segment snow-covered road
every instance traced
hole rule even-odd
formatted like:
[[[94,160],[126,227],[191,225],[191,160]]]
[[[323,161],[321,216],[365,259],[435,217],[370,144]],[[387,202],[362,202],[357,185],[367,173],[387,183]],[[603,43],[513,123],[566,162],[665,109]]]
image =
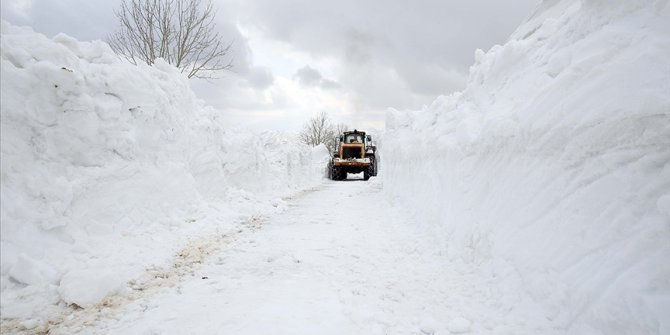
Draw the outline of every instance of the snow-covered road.
[[[391,207],[382,196],[380,178],[368,182],[353,180],[338,182],[327,181],[322,186],[291,199],[289,209],[272,217],[256,218],[234,233],[220,236],[196,246],[179,257],[172,270],[155,271],[152,278],[126,297],[111,299],[96,308],[75,311],[52,327],[50,334],[88,333],[115,334],[405,334],[506,333],[515,329],[526,331],[541,330],[546,334],[549,329],[541,325],[543,317],[531,316],[533,309],[519,309],[505,301],[506,294],[491,299],[496,287],[462,263],[449,262],[432,240],[404,218],[403,213]],[[534,325],[527,325],[525,320],[533,320]],[[197,255],[212,253],[204,258]]]

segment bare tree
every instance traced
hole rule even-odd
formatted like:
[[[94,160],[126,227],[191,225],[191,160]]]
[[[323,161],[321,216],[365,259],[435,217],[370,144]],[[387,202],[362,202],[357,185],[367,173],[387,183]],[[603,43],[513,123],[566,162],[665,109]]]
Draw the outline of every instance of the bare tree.
[[[349,126],[343,123],[340,123],[335,126],[335,132],[337,135],[341,134],[346,131],[350,131]]]
[[[232,43],[224,43],[220,34],[215,31],[215,25],[214,21],[215,13],[211,0],[204,4],[199,0],[123,0],[120,10],[114,12],[120,22],[121,29],[108,37],[108,43],[116,53],[121,55],[134,64],[141,62],[152,65],[157,58],[161,58],[178,68],[189,77],[204,78],[215,78],[215,72],[231,68],[231,63],[223,61],[224,56],[230,52]]]
[[[330,136],[327,140],[325,144],[329,151],[335,151],[337,145],[338,139],[337,141],[336,137],[344,132],[349,130],[349,128],[346,124],[340,123],[336,124],[338,125],[333,126],[333,136]]]
[[[336,135],[335,130],[327,113],[326,112],[322,112],[317,115],[306,122],[299,136],[300,141],[311,146],[316,146],[320,144],[325,144],[329,150],[333,151],[332,142]]]
[[[331,152],[335,150],[337,145],[337,141],[336,136],[343,133],[344,131],[348,130],[348,126],[341,123],[333,125],[327,112],[322,112],[317,115],[305,123],[302,130],[299,134],[299,138],[301,142],[311,146],[316,146],[323,143],[328,149]]]

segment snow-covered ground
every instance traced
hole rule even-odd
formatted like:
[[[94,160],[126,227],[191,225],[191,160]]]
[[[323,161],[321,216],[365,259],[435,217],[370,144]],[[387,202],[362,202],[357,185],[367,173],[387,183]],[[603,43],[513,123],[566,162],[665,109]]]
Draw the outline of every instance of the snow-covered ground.
[[[440,98],[420,112],[389,112],[380,176],[369,181],[323,182],[325,149],[308,149],[280,134],[248,132],[223,123],[190,90],[187,80],[168,64],[135,67],[121,62],[103,42],[81,43],[61,34],[52,39],[3,22],[1,28],[1,228],[0,235],[2,332],[180,334],[184,333],[381,334],[670,334],[670,105],[670,4],[660,0],[548,0],[501,46],[477,53],[465,91]]]
[[[234,233],[212,239],[217,248],[206,242],[184,250],[176,258],[173,266],[151,272],[133,284],[133,291],[126,296],[109,299],[95,308],[68,310],[52,318],[49,334],[310,334],[454,334],[463,333],[486,334],[561,334],[531,301],[520,297],[505,302],[497,297],[506,294],[490,283],[497,279],[480,277],[470,264],[448,261],[426,231],[408,224],[403,212],[389,207],[384,198],[381,180],[373,177],[369,182],[353,179],[343,182],[330,182],[288,200],[288,209],[282,213],[254,218]],[[202,253],[210,254],[204,264],[197,261]]]
[[[145,269],[166,264],[176,252],[206,236],[234,229],[249,216],[280,211],[285,207],[284,197],[320,183],[323,174],[325,147],[309,148],[281,135],[269,132],[250,132],[219,122],[216,112],[203,106],[190,89],[187,81],[177,70],[166,64],[136,67],[120,61],[107,45],[101,42],[83,43],[64,35],[49,39],[30,30],[2,22],[1,53],[1,148],[2,160],[1,257],[2,319],[22,319],[27,325],[38,324],[48,315],[68,304],[88,307],[100,302],[105,296],[128,291],[128,281],[145,273]]]
[[[544,316],[568,334],[669,334],[670,328],[670,8],[667,1],[545,1],[505,44],[477,54],[465,91],[440,98],[420,112],[393,112],[388,115],[383,164],[386,190],[394,204],[408,207],[423,227],[437,235],[448,257],[478,265],[480,274],[512,283],[520,292],[508,293],[526,295],[545,307]]]

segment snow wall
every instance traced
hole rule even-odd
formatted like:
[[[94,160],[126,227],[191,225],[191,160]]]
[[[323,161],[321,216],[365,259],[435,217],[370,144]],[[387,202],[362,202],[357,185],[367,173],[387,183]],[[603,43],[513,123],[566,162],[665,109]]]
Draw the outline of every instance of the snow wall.
[[[425,228],[437,235],[447,254],[454,260],[475,264],[483,274],[500,280],[513,292],[520,289],[541,306],[557,328],[571,334],[670,334],[670,6],[667,1],[626,1],[572,0],[568,1],[544,1],[504,45],[476,53],[466,88],[462,92],[437,98],[431,105],[417,112],[390,111],[387,116],[384,144],[387,149],[383,158],[384,186],[391,201],[411,212]]]
[[[50,39],[31,30],[2,22],[1,61],[1,251],[2,318],[30,318],[39,313],[49,314],[49,307],[62,300],[84,306],[95,304],[108,295],[125,289],[128,281],[152,266],[159,266],[171,260],[177,251],[196,238],[233,228],[245,217],[282,210],[286,203],[280,198],[322,182],[328,153],[325,147],[309,148],[278,134],[269,132],[255,133],[233,129],[216,118],[222,113],[203,106],[189,87],[188,80],[172,66],[160,61],[153,66],[134,66],[122,61],[102,42],[82,43],[62,34]]]

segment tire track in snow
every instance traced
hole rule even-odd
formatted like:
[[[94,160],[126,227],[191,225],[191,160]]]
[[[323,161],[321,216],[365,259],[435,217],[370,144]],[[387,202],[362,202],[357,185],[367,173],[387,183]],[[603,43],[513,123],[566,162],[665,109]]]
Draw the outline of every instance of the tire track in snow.
[[[1,334],[10,334],[17,333],[33,335],[87,333],[87,329],[94,327],[99,320],[106,319],[118,319],[126,306],[138,300],[147,299],[170,290],[180,291],[181,284],[191,277],[195,278],[202,265],[214,254],[228,246],[231,242],[260,230],[266,217],[262,215],[254,215],[242,222],[235,228],[220,234],[203,236],[192,242],[175,254],[173,261],[166,265],[161,267],[156,266],[148,267],[142,277],[130,281],[125,292],[107,297],[97,304],[87,308],[83,308],[75,304],[64,305],[64,301],[58,302],[64,306],[61,311],[40,324],[27,328],[24,320],[16,319],[2,319]],[[307,194],[318,191],[321,187],[314,187],[283,198],[286,201],[294,201]]]
[[[125,294],[119,294],[107,297],[94,306],[87,308],[82,308],[75,304],[68,305],[65,310],[48,320],[42,325],[29,330],[19,324],[14,325],[8,324],[8,328],[22,331],[28,334],[69,334],[82,332],[88,327],[94,326],[96,320],[103,318],[117,318],[116,314],[122,312],[124,306],[139,299],[144,299],[162,292],[167,289],[179,289],[179,285],[188,277],[196,276],[198,270],[209,256],[227,245],[238,235],[248,231],[252,232],[262,227],[262,217],[254,217],[248,221],[242,223],[237,231],[232,231],[214,236],[204,237],[184,248],[176,254],[172,263],[163,267],[153,267],[147,268],[144,276],[128,283],[129,292]]]
[[[194,333],[247,334],[425,334],[444,333],[450,320],[465,321],[459,306],[465,306],[470,297],[479,294],[466,273],[448,267],[447,262],[425,238],[421,231],[394,216],[398,213],[383,200],[381,183],[373,179],[369,182],[354,180],[325,183],[323,189],[293,202],[285,213],[266,218],[263,229],[256,234],[241,236],[212,258],[213,262],[201,268],[209,279],[205,281],[196,280],[185,283],[180,292],[162,295],[144,303],[148,310],[135,303],[132,310],[120,319],[103,321],[95,326],[100,333],[170,334]]]

